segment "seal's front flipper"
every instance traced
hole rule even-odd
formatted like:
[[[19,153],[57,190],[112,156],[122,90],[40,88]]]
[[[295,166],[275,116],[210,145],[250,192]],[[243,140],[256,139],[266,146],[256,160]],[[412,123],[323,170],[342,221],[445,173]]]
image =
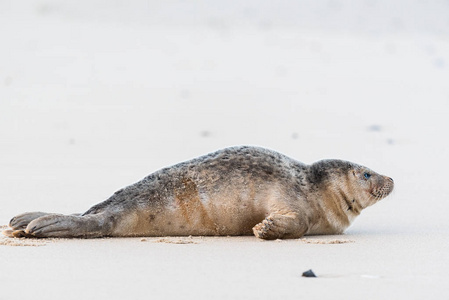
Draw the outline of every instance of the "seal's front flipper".
[[[86,216],[50,214],[36,219],[29,223],[25,231],[26,237],[47,237],[68,238],[79,237],[90,238],[106,236],[110,234],[111,222],[107,222],[107,217],[101,214],[90,215]]]
[[[292,213],[282,214],[272,213],[261,222],[253,227],[253,231],[255,236],[262,239],[269,239],[292,238],[299,238],[304,235],[307,231],[307,226],[306,219],[300,217],[297,213],[291,212]]]

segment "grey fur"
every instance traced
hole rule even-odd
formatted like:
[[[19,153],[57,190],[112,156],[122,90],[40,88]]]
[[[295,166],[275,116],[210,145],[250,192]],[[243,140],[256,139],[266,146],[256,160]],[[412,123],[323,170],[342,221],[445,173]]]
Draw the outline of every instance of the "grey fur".
[[[370,199],[355,201],[355,194],[337,186],[338,180],[346,180],[350,170],[356,176],[355,170],[368,170],[377,176],[384,193],[378,200],[389,194],[393,187],[392,182],[364,167],[348,162],[337,160],[327,160],[318,162],[309,166],[274,151],[258,147],[241,146],[228,148],[154,172],[140,181],[116,192],[108,199],[94,206],[81,215],[68,216],[42,213],[27,213],[14,217],[10,223],[11,229],[6,235],[33,237],[83,237],[181,235],[240,235],[253,233],[260,238],[296,238],[304,234],[327,233],[338,233],[350,224],[352,214],[357,215],[364,208],[372,203],[364,203]],[[336,212],[327,212],[330,203]],[[338,222],[331,220],[336,213]],[[343,214],[339,210],[349,210]]]

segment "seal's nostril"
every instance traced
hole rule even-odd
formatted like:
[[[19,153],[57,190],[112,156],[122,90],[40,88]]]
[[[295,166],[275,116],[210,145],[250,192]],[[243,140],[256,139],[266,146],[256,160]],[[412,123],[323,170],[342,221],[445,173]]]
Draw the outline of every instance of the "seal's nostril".
[[[394,180],[393,179],[389,177],[388,179],[392,182],[394,182]]]

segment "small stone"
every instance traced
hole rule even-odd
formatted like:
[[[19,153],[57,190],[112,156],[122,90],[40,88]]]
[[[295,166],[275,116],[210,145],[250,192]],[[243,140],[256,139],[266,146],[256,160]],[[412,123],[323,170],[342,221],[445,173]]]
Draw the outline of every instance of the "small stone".
[[[145,238],[141,238],[140,241],[142,242],[146,242],[148,240]]]
[[[317,277],[311,269],[310,270],[303,272],[302,275],[304,277]]]

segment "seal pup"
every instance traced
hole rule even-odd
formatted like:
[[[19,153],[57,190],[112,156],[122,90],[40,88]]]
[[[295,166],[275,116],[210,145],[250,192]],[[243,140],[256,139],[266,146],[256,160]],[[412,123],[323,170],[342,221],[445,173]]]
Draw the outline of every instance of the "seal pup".
[[[13,218],[8,225],[12,228],[4,232],[9,237],[35,237],[86,238],[107,237],[214,235],[253,235],[263,239],[298,238],[307,234],[341,234],[362,210],[390,194],[394,186],[393,180],[362,166],[342,160],[322,160],[311,165],[307,165],[274,151],[258,147],[240,146],[228,148],[157,171],[134,184],[117,191],[108,199],[92,207],[82,214],[67,215],[38,212],[24,213]]]

